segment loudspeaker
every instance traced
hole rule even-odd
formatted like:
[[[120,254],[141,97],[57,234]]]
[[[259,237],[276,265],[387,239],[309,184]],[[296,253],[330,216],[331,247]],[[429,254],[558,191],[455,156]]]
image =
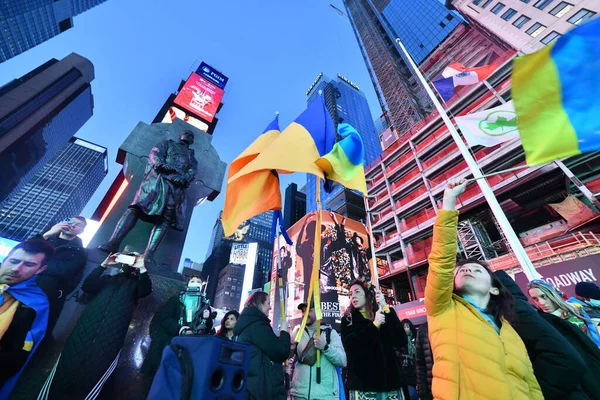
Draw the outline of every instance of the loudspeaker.
[[[161,365],[154,379],[149,395],[147,400],[159,400],[189,398],[194,400],[198,399],[207,400],[244,400],[248,368],[250,357],[250,346],[226,340],[216,336],[196,336],[188,335],[175,337],[169,346],[164,349]]]

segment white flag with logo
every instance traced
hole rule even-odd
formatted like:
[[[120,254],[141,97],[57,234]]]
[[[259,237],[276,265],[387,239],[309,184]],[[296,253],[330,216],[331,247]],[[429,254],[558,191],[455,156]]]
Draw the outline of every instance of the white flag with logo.
[[[513,101],[511,101],[494,108],[489,109],[479,112],[455,118],[457,124],[470,147],[478,145],[487,147],[491,147],[504,142],[519,138],[519,134],[517,124],[517,116]]]

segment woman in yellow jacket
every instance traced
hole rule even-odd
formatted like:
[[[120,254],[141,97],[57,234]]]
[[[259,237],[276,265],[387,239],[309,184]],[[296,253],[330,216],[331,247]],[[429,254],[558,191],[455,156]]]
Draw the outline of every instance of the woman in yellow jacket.
[[[429,271],[425,293],[425,302],[428,318],[430,343],[434,358],[432,391],[434,399],[447,400],[507,400],[544,399],[534,373],[525,345],[507,320],[512,312],[512,297],[481,261],[471,260],[456,264],[458,212],[455,208],[457,197],[464,192],[466,185],[464,180],[450,181],[444,193],[443,209],[439,210],[433,232],[433,245],[429,258]]]

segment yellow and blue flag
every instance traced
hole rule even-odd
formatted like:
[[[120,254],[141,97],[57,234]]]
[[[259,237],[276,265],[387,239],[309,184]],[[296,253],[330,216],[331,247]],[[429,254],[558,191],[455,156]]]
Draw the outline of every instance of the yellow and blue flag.
[[[331,151],[335,142],[335,128],[332,120],[327,110],[322,96],[318,96],[317,100],[313,101],[303,113],[293,122],[273,141],[250,162],[228,178],[228,184],[250,173],[263,170],[276,170],[281,173],[306,172],[324,178],[323,172],[316,163],[319,158],[324,156]]]
[[[364,145],[361,137],[354,127],[348,124],[344,123],[338,125],[338,133],[342,139],[334,145],[330,152],[316,161],[317,165],[325,172],[325,176],[327,180],[339,182],[347,188],[357,190],[367,196],[367,190],[364,169]]]
[[[551,44],[537,52],[515,59],[512,77],[512,94],[518,118],[518,128],[528,164],[535,165],[600,149],[600,19],[596,18],[570,31]]]
[[[279,177],[276,171],[269,169],[254,171],[244,175],[234,180],[228,180],[225,197],[225,201],[222,219],[223,227],[225,236],[231,236],[243,221],[269,210],[281,210],[282,206]],[[232,177],[254,160],[280,136],[278,115],[267,127],[263,133],[230,164],[228,172],[228,178]]]

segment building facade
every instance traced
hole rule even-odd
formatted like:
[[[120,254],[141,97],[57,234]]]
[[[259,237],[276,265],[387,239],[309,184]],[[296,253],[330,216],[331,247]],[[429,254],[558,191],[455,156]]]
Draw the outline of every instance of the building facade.
[[[283,210],[284,228],[287,230],[303,217],[306,215],[306,194],[299,190],[295,183],[290,183],[286,189],[285,194],[284,206]]]
[[[75,215],[79,215],[108,172],[107,163],[107,151],[104,147],[73,137],[30,181],[9,200],[4,202],[0,210],[0,236],[18,241],[22,241],[36,234],[42,233],[58,222]]]
[[[447,5],[455,8],[469,21],[501,39],[519,52],[527,54],[538,50],[544,46],[551,43],[569,30],[595,16],[600,12],[600,3],[596,0],[570,0],[566,1],[554,0],[446,0]]]
[[[76,133],[93,114],[93,99],[90,83],[94,78],[94,67],[90,61],[74,53],[59,61],[55,59],[49,61],[22,77],[11,81],[0,87],[0,180],[3,184],[0,188],[0,204],[23,188],[39,171]]]
[[[58,35],[73,27],[73,17],[86,11],[102,3],[107,0],[10,0],[0,3],[0,42],[0,62],[5,61]]]
[[[228,264],[219,274],[214,303],[214,307],[223,310],[239,310],[244,278],[244,265]]]
[[[323,95],[326,106],[335,124],[347,123],[353,126],[360,135],[363,141],[365,152],[365,165],[369,164],[381,154],[381,148],[376,130],[366,98],[360,88],[339,73],[335,81],[320,74],[307,92],[307,103],[310,104],[318,98],[320,91]],[[349,198],[360,197],[339,184],[334,183],[332,191],[327,193],[322,184],[321,193],[321,199],[324,209],[335,211],[354,219],[364,218],[364,205],[354,212],[354,207],[346,207],[343,201]],[[308,173],[306,188],[306,213],[317,210],[316,197],[316,177]]]

